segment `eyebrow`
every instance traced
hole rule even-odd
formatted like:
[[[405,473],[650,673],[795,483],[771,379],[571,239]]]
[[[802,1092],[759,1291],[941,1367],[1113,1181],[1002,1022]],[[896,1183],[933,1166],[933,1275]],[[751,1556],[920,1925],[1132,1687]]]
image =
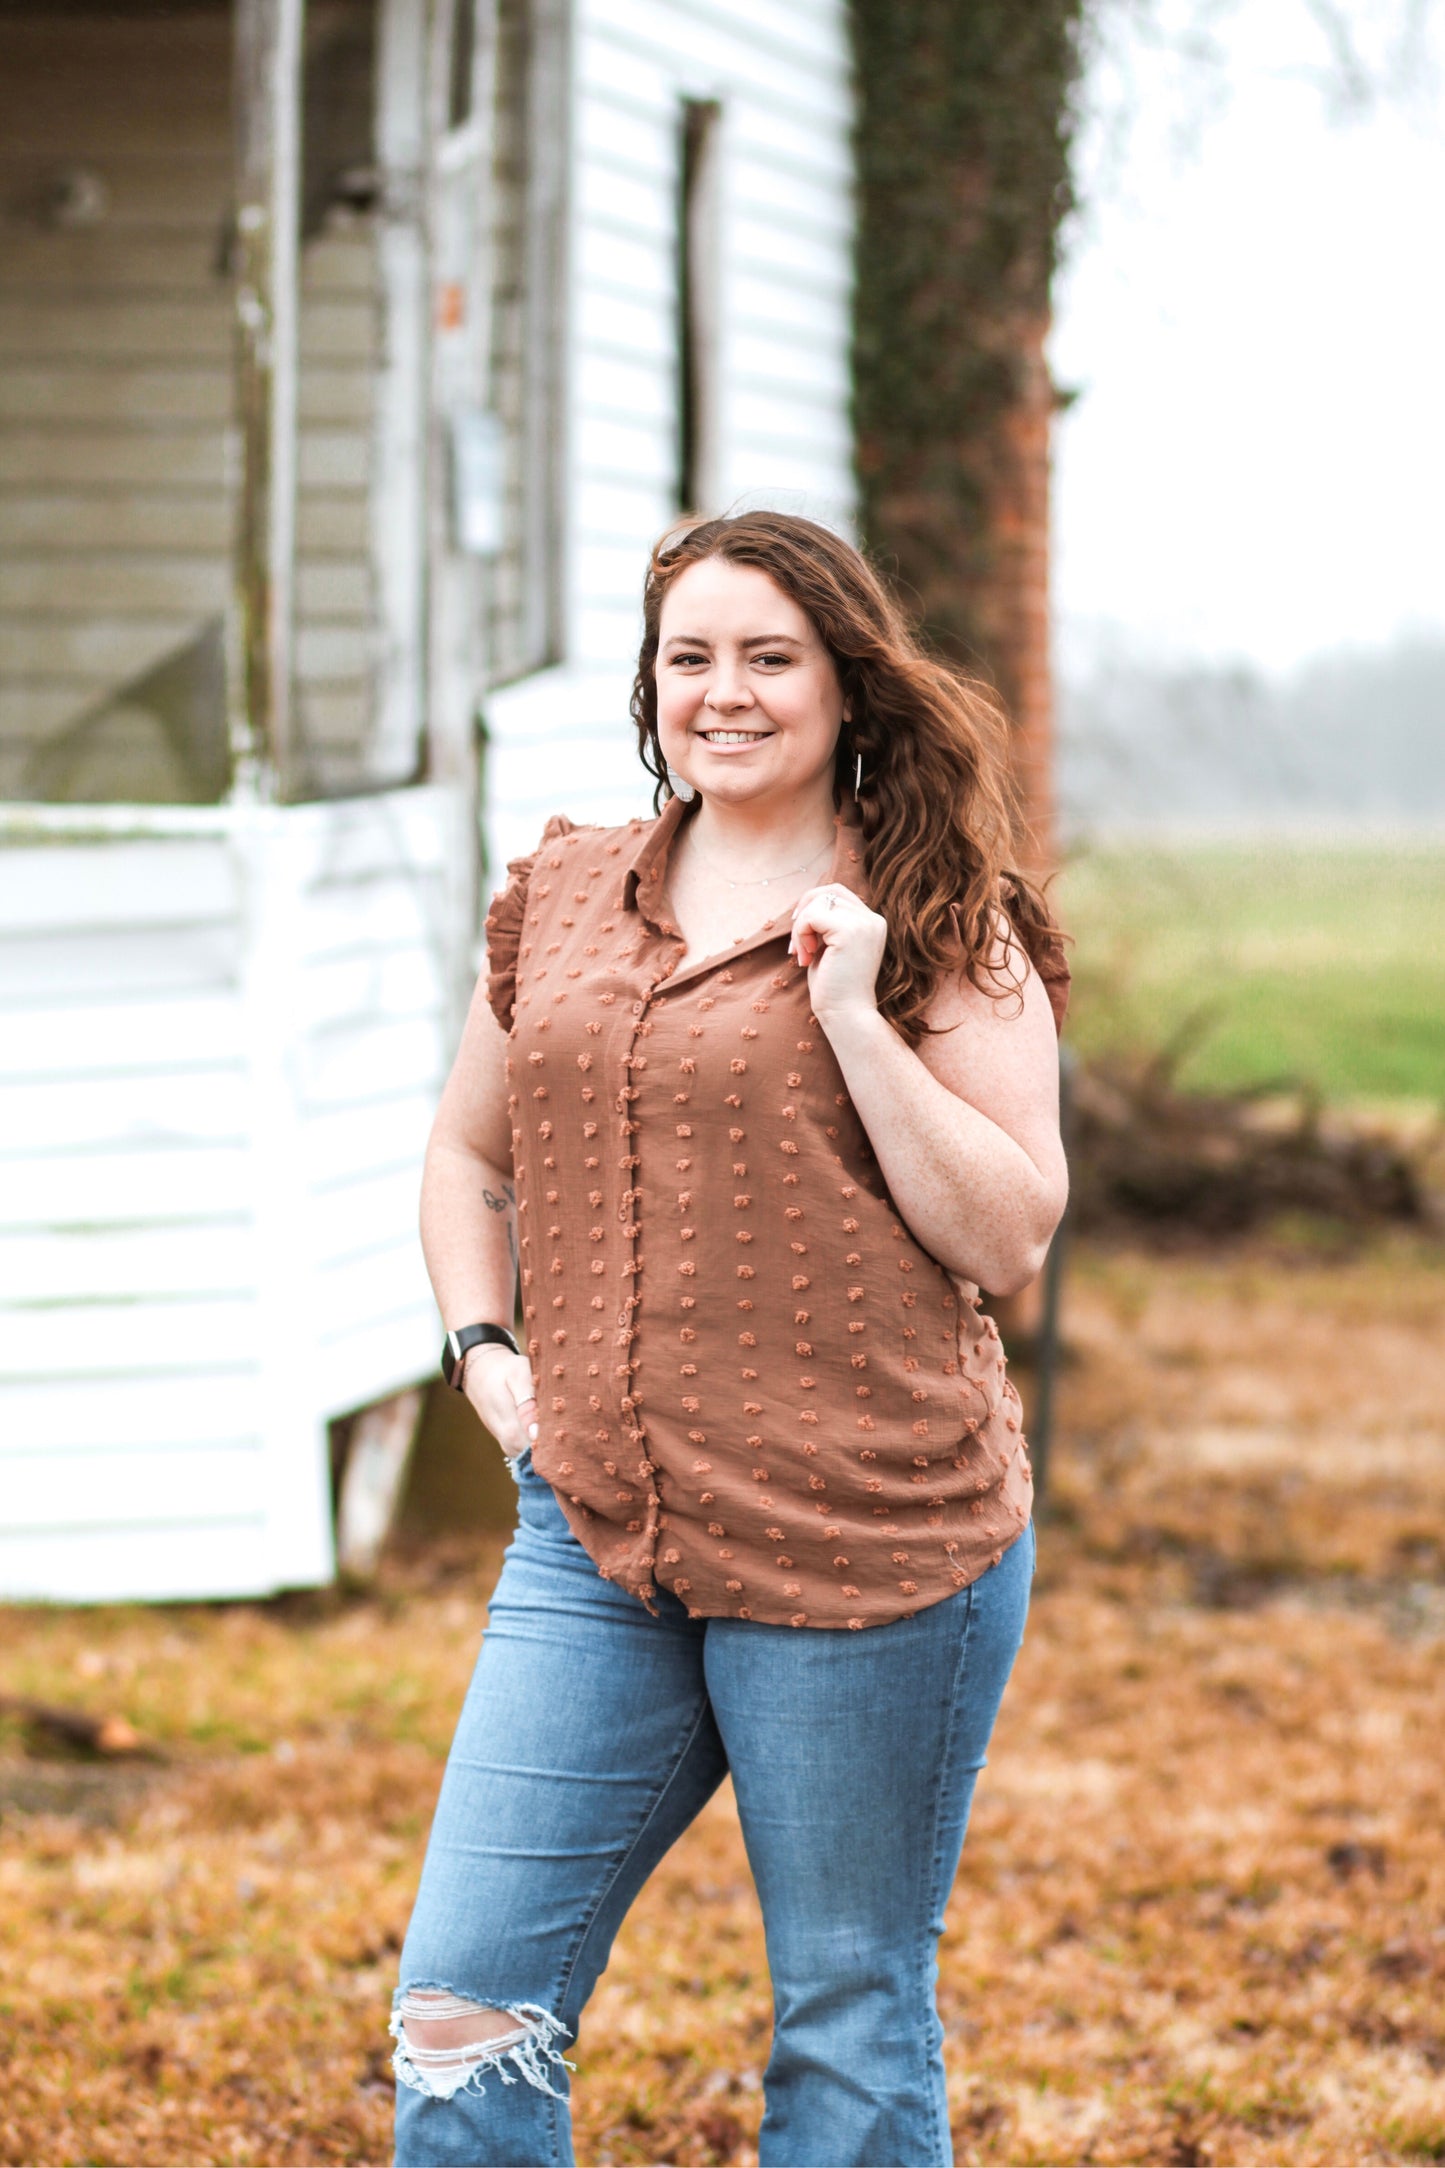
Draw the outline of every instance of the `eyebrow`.
[[[747,646],[769,646],[784,645],[799,646],[804,643],[797,636],[781,633],[762,633],[746,636],[740,644]],[[669,647],[678,644],[700,646],[707,646],[712,644],[705,635],[690,633],[676,633],[668,636],[664,644]]]

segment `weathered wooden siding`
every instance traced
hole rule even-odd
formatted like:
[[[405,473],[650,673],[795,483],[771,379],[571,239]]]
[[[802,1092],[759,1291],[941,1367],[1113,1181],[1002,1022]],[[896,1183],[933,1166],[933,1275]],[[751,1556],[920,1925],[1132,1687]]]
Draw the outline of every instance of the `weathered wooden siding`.
[[[426,789],[303,808],[7,818],[0,874],[0,1594],[88,1599],[233,1594],[326,1579],[331,1565],[324,1422],[423,1376],[435,1361],[437,1325],[415,1230],[421,1151],[455,1031],[449,998],[459,926],[450,891],[462,826],[453,794]]]
[[[311,786],[334,791],[371,780],[373,588],[369,504],[374,396],[380,325],[374,222],[369,218],[317,234],[302,248],[299,341],[295,698],[305,777]]]
[[[232,402],[232,295],[225,236],[233,199],[230,11],[124,18],[0,14],[0,800],[22,795],[34,750],[221,618],[226,606],[231,515],[225,457]],[[381,333],[375,216],[342,211],[308,235],[301,255],[296,690],[305,779],[326,790],[375,779],[371,755],[374,607],[368,496]],[[90,224],[55,224],[56,189],[78,171],[100,187]]]
[[[648,546],[677,511],[679,350],[677,258],[683,99],[720,103],[714,281],[721,332],[715,357],[717,505],[762,500],[845,523],[854,504],[847,391],[851,241],[850,94],[844,0],[578,0],[572,31],[567,382],[560,420],[567,449],[562,667],[491,697],[490,846],[493,868],[534,841],[543,816],[558,805],[585,819],[623,819],[644,803],[625,700],[638,631],[638,594]]]
[[[0,16],[0,798],[18,794],[30,749],[174,650],[225,608],[228,530],[224,482],[225,428],[230,398],[230,292],[216,262],[230,193],[229,24],[225,11],[146,21],[71,15],[58,22],[38,6],[32,16]],[[102,192],[91,223],[69,224],[57,194],[74,172],[92,176]]]

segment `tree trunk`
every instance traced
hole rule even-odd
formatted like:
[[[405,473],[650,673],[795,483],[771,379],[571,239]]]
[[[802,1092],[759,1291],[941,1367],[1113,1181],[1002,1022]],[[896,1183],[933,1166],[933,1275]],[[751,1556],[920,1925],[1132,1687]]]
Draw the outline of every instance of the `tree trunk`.
[[[855,413],[866,543],[913,596],[934,646],[993,682],[1010,713],[1032,871],[1048,870],[1053,846],[1048,585],[1049,438],[1054,396],[1043,354],[1058,227],[1070,204],[1068,161],[1082,0],[855,0],[853,16],[859,90],[858,171],[860,224],[855,329]]]

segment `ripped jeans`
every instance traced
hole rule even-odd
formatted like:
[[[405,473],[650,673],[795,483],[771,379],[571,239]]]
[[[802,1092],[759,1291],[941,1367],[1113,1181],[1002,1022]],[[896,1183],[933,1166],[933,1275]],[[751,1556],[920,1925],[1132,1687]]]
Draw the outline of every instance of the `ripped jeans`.
[[[574,2161],[563,2045],[573,2037],[621,1922],[648,1876],[729,1772],[764,1920],[775,2011],[759,2156],[763,2168],[928,2168],[952,2161],[935,1981],[937,1943],[987,1742],[1022,1634],[1035,1555],[1031,1528],[972,1586],[908,1619],[856,1633],[689,1617],[674,1597],[658,1595],[659,1617],[602,1578],[525,1456],[517,1467],[521,1516],[490,1607],[488,1628],[448,1762],[401,1966],[396,2010],[397,2168],[565,2168]]]

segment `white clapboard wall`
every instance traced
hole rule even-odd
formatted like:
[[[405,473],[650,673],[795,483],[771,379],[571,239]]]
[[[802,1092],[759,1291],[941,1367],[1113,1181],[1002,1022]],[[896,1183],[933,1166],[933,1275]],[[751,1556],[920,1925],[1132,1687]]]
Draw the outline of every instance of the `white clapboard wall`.
[[[422,1146],[452,1049],[476,830],[461,791],[425,786],[296,807],[0,807],[0,1596],[87,1600],[238,1595],[326,1579],[332,1567],[325,1424],[431,1373],[438,1331],[414,1224]],[[538,12],[566,35],[547,168],[564,201],[556,340],[495,341],[491,397],[507,413],[506,370],[545,366],[552,408],[527,403],[526,471],[542,414],[562,470],[546,570],[561,604],[539,611],[536,554],[486,601],[492,675],[518,678],[487,697],[487,843],[492,869],[532,845],[548,811],[621,820],[647,803],[627,706],[646,550],[677,510],[680,359],[677,264],[684,101],[717,106],[709,198],[711,503],[768,502],[846,525],[852,505],[847,376],[851,228],[845,0],[577,0]],[[226,580],[227,285],[218,267],[229,188],[224,10],[54,13],[0,10],[0,796],[17,788],[33,751],[220,611]],[[333,788],[366,779],[374,742],[376,381],[381,348],[373,233],[364,216],[316,234],[303,264],[297,671],[299,703],[316,778]],[[103,186],[99,223],[56,222],[54,188],[78,167]],[[526,276],[493,232],[494,277]]]
[[[572,29],[569,275],[564,311],[566,346],[563,662],[488,699],[488,854],[494,880],[509,857],[530,849],[549,811],[600,822],[625,819],[649,804],[626,707],[639,630],[639,593],[649,545],[677,512],[679,345],[677,264],[683,100],[718,102],[714,228],[716,437],[711,509],[761,501],[846,526],[853,508],[849,359],[852,227],[849,59],[845,0],[578,0]]]
[[[435,1363],[437,1327],[415,1228],[424,1138],[454,1037],[455,875],[464,841],[456,798],[435,788],[295,808],[82,812],[6,809],[0,819],[0,1595],[85,1600],[235,1595],[327,1579],[332,1568],[326,1420],[413,1382]]]

